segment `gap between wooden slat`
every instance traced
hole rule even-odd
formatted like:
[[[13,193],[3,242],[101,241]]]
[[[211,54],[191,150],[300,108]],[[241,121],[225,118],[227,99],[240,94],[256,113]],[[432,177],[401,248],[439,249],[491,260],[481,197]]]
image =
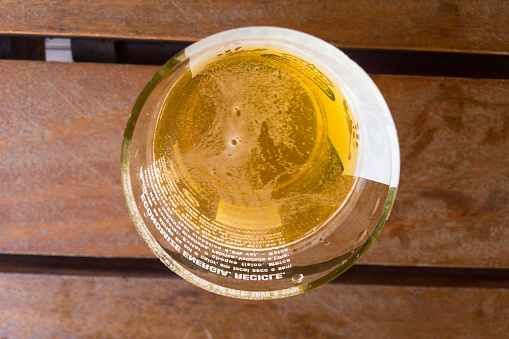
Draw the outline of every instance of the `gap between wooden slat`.
[[[392,266],[370,265],[357,264],[336,279],[331,283],[345,284],[407,286],[468,287],[501,288],[509,287],[509,269],[471,268]],[[31,255],[12,255],[0,254],[0,273],[46,274],[59,275],[94,276],[154,277],[177,278],[179,277],[157,259],[137,258],[105,258]]]
[[[370,74],[436,76],[495,79],[509,79],[509,55],[419,51],[349,48],[340,49]],[[161,65],[177,53],[192,43],[192,41],[156,41],[78,38],[72,38],[72,54],[75,62],[88,62],[111,63],[146,65]],[[44,60],[44,37],[24,37],[9,35],[0,35],[0,59],[31,60]]]

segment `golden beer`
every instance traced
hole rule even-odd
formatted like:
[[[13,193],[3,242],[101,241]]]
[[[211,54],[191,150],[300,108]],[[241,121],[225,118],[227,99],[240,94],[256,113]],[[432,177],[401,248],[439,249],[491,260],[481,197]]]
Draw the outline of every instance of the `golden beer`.
[[[195,231],[210,239],[236,247],[249,248],[267,248],[289,243],[300,239],[316,230],[328,220],[346,199],[355,181],[352,175],[357,157],[357,143],[356,126],[346,101],[323,72],[305,60],[286,51],[277,49],[237,47],[217,56],[195,74],[189,69],[171,89],[159,115],[153,144],[154,160],[161,174],[162,184],[169,193],[169,200],[178,200],[178,214],[186,215]]]

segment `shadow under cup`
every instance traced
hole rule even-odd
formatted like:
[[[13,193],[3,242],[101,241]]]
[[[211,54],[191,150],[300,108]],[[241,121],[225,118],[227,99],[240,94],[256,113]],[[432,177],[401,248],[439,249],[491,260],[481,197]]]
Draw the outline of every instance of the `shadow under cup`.
[[[312,36],[292,30],[270,27],[246,27],[213,35],[190,46],[165,64],[140,94],[127,125],[122,146],[121,170],[125,197],[132,218],[140,234],[154,253],[170,268],[185,279],[207,290],[227,296],[250,299],[271,299],[295,295],[324,284],[344,272],[362,255],[378,236],[392,208],[399,178],[399,148],[394,123],[382,95],[366,73],[334,46]]]

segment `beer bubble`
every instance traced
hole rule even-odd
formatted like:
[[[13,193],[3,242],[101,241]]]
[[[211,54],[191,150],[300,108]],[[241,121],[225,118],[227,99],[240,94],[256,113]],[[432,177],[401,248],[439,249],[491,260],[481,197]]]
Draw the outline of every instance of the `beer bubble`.
[[[231,139],[231,144],[235,146],[236,144],[237,146],[237,140],[233,139],[232,141]]]
[[[296,285],[300,285],[302,282],[304,277],[303,274],[302,274],[298,273],[300,274],[295,274],[292,278],[292,282]]]
[[[324,245],[328,245],[331,243],[329,241],[325,241],[324,244]]]

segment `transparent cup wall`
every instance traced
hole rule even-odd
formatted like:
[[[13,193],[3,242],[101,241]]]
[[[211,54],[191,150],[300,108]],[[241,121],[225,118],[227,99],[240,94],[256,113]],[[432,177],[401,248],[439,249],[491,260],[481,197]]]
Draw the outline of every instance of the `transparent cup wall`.
[[[249,299],[271,299],[295,295],[319,286],[335,278],[351,266],[369,247],[380,233],[393,205],[399,178],[399,149],[395,126],[388,108],[380,92],[366,73],[334,46],[312,36],[292,30],[270,27],[250,27],[228,31],[211,36],[192,45],[176,56],[161,68],[139,96],[126,128],[122,149],[121,167],[124,192],[130,214],[138,231],[150,248],[169,268],[188,281],[207,290],[226,296]],[[358,157],[354,172],[355,183],[347,199],[326,224],[314,230],[298,241],[262,249],[251,249],[228,246],[197,232],[188,219],[173,208],[160,183],[162,175],[154,165],[153,140],[159,112],[169,90],[186,71],[198,69],[206,59],[238,46],[270,46],[289,51],[320,67],[343,93],[358,124]]]

